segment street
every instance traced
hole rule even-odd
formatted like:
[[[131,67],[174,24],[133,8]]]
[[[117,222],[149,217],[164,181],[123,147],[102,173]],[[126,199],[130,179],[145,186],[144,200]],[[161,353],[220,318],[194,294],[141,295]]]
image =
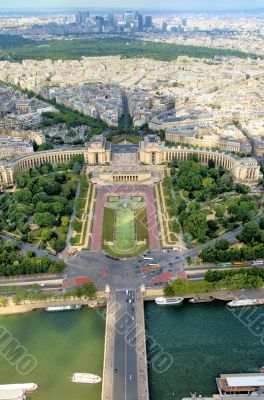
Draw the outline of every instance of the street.
[[[137,379],[137,359],[136,342],[137,332],[135,310],[135,291],[130,290],[128,291],[116,291],[116,302],[117,306],[115,331],[114,350],[114,368],[113,372],[114,376],[113,381],[113,399],[118,400],[138,400]]]

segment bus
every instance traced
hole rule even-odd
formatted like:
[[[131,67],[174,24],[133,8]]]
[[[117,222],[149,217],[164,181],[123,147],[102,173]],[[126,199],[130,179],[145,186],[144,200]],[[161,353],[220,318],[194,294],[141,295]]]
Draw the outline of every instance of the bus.
[[[232,263],[230,262],[224,262],[226,263],[222,263],[217,266],[220,268],[227,268],[232,266]]]
[[[237,267],[244,267],[245,266],[245,262],[232,262],[232,266]]]
[[[251,265],[254,266],[263,266],[264,264],[264,260],[257,260],[255,261],[251,261]]]

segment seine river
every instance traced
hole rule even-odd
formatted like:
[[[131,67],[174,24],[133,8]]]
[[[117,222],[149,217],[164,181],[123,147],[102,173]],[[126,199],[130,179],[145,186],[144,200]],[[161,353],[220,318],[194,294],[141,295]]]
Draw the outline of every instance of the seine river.
[[[41,311],[20,315],[0,318],[1,334],[5,328],[37,359],[37,367],[27,376],[21,376],[15,367],[3,358],[0,347],[0,384],[34,382],[39,385],[39,389],[27,397],[33,400],[56,400],[60,399],[67,400],[80,400],[84,399],[95,400],[100,400],[101,390],[101,384],[95,385],[80,385],[71,383],[70,379],[73,372],[90,372],[102,376],[103,364],[104,336],[105,322],[94,310],[85,308],[81,311],[65,313],[48,313]]]
[[[258,368],[264,364],[264,348],[260,336],[264,335],[264,307],[259,307],[254,310],[255,314],[250,320],[259,320],[251,327],[257,334],[253,334],[245,324],[248,313],[240,321],[221,301],[208,304],[192,305],[187,303],[177,306],[158,306],[151,302],[145,304],[145,315],[147,331],[151,338],[148,342],[148,346],[154,343],[155,350],[152,354],[157,355],[158,344],[163,352],[169,354],[171,365],[163,364],[162,368],[169,367],[165,372],[150,358],[149,368],[150,400],[171,400],[189,396],[191,391],[205,396],[216,393],[215,379],[221,373],[258,372]],[[37,367],[27,376],[23,377],[2,355],[0,335],[0,383],[37,382],[40,388],[28,397],[33,400],[85,400],[100,400],[101,385],[78,385],[70,382],[71,375],[75,372],[90,372],[102,376],[105,321],[94,310],[84,309],[79,312],[49,314],[39,311],[27,314],[0,318],[0,334],[6,329],[37,359]]]
[[[164,351],[170,354],[172,363],[166,372],[160,371],[150,358],[149,369],[150,395],[151,400],[171,400],[190,396],[190,392],[205,395],[210,395],[216,393],[215,378],[222,373],[234,373],[257,372],[264,363],[264,347],[261,341],[261,336],[264,336],[264,307],[251,308],[240,320],[221,302],[194,305],[186,303],[176,306],[158,306],[153,303],[145,303],[145,313],[146,327],[151,338],[151,343],[158,343]],[[250,332],[246,319],[253,310],[255,314],[249,318],[250,322],[256,320],[251,328],[255,333]],[[149,340],[148,349],[150,344]]]

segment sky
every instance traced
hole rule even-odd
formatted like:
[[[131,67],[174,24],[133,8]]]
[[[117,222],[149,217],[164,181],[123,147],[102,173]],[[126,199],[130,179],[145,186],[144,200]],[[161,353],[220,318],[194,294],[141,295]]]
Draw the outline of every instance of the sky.
[[[264,0],[183,0],[155,0],[157,1],[149,0],[7,0],[0,0],[0,9],[20,9],[18,10],[27,9],[37,9],[69,7],[74,8],[83,7],[88,9],[93,7],[122,8],[137,8],[141,9],[148,8],[172,9],[179,10],[203,9],[212,10],[237,9],[251,9],[264,7]]]

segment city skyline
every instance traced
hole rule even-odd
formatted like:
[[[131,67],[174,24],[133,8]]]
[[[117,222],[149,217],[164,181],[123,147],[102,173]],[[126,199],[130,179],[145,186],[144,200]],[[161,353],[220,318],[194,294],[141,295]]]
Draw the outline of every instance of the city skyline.
[[[111,2],[111,7],[109,7],[109,1],[105,0],[93,1],[79,0],[73,3],[72,0],[56,0],[55,2],[51,0],[47,0],[43,6],[43,0],[26,0],[24,3],[22,8],[20,0],[11,0],[8,5],[8,9],[36,9],[59,8],[104,8],[129,8],[136,9],[134,8],[147,9],[164,9],[187,10],[210,10],[214,11],[217,10],[252,9],[263,8],[263,0],[255,0],[251,1],[247,0],[233,0],[231,3],[227,0],[219,0],[213,3],[209,0],[188,0],[183,4],[179,1],[170,0],[158,1],[153,8],[153,2],[150,0],[128,0],[124,1],[120,0],[115,0]],[[6,4],[0,4],[0,10],[7,9]]]

